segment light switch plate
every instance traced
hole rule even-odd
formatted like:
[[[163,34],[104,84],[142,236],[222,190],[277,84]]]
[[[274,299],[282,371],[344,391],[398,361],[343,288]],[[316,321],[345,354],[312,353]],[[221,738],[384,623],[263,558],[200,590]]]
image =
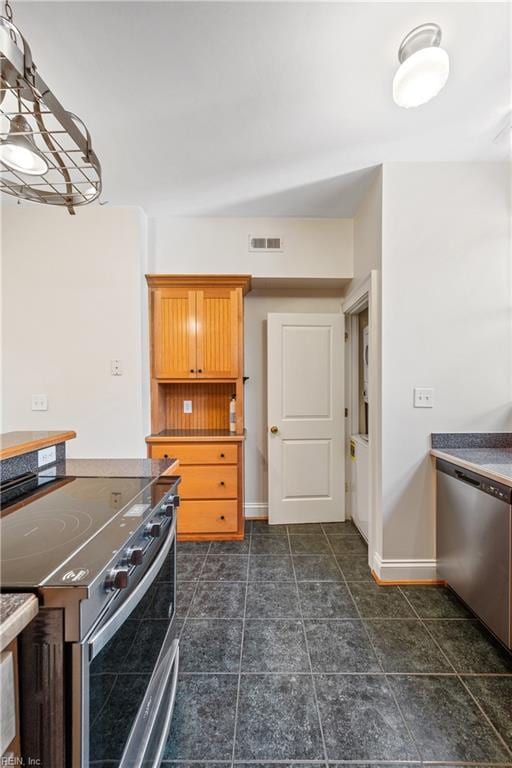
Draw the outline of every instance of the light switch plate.
[[[192,401],[190,400],[184,400],[183,403],[183,413],[188,414],[192,413]]]
[[[48,410],[48,400],[46,394],[37,394],[32,396],[32,411],[44,411]]]
[[[416,387],[414,389],[414,408],[433,408],[434,404],[434,388]]]

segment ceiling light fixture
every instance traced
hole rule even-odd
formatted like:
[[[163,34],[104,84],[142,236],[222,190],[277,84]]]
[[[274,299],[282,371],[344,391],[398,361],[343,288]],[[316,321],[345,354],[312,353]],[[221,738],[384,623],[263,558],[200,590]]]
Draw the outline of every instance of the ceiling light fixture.
[[[398,53],[400,65],[393,78],[393,98],[397,105],[406,108],[416,107],[426,103],[436,96],[442,89],[447,81],[450,69],[449,57],[446,51],[440,47],[441,39],[441,29],[436,23],[428,23],[415,28],[405,37],[400,46]]]
[[[66,207],[73,215],[75,207],[93,202],[100,196],[102,189],[101,164],[92,148],[90,135],[84,123],[75,115],[63,107],[40,76],[33,61],[29,45],[12,20],[12,11],[9,0],[5,0],[3,13],[0,20],[0,190],[15,197],[35,202]]]

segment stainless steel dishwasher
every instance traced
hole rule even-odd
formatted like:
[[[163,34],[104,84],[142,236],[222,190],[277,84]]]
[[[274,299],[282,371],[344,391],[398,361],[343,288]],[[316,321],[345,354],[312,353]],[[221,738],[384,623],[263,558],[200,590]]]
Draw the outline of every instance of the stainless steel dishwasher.
[[[512,648],[512,488],[438,458],[437,463],[437,550],[438,574],[508,648]]]

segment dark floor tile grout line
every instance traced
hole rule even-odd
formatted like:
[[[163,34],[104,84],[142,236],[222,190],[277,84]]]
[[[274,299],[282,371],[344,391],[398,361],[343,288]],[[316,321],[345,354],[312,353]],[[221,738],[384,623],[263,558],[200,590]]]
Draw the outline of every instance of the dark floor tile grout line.
[[[178,639],[181,639],[186,623],[189,618],[190,612],[200,584],[201,584],[200,577],[204,569],[206,562],[208,554],[210,551],[212,542],[210,541],[207,549],[206,549],[202,565],[199,574],[198,578],[195,582],[195,587],[185,615],[180,619],[175,616],[173,621],[180,620],[183,622],[180,630],[178,634]],[[178,546],[177,548],[177,554],[178,552]],[[178,578],[177,583],[178,585]]]
[[[349,671],[339,672],[333,671],[323,672],[312,672],[314,677],[330,676],[347,677],[419,677],[460,677],[459,674],[451,672],[385,672],[381,671],[359,672]],[[302,676],[310,676],[311,672],[290,672],[290,670],[285,670],[281,671],[242,671],[240,676],[281,676],[285,675]],[[181,672],[180,676],[208,675],[221,676],[238,676],[239,672],[220,671],[202,671],[198,672]],[[149,672],[133,671],[124,671],[118,675],[127,676],[132,676],[149,675]],[[503,677],[505,676],[494,674],[473,674],[464,675],[464,677]],[[108,672],[95,673],[95,676],[111,675],[114,673]],[[296,618],[289,620],[298,622],[302,620]],[[208,617],[199,621],[209,621]],[[511,677],[511,675],[507,675],[504,677]],[[445,761],[440,761],[443,765]],[[189,619],[190,622],[195,619]]]
[[[243,652],[245,635],[246,613],[248,589],[249,580],[248,579],[249,573],[250,555],[252,547],[252,529],[249,539],[249,555],[247,561],[247,569],[246,573],[247,579],[245,587],[244,606],[242,621],[242,626],[238,672],[237,690],[236,695],[234,719],[232,754],[231,765],[233,766],[235,761],[238,723],[238,713],[240,693]]]
[[[376,661],[383,673],[387,688],[392,698],[399,713],[405,728],[420,760],[422,759],[421,751],[406,720],[406,719],[388,679],[382,663],[378,655],[374,644],[367,627],[363,620],[363,618],[353,594],[346,580],[343,572],[341,566],[338,566],[343,576],[344,581],[358,615],[361,620],[371,648],[372,648]],[[334,551],[329,540],[329,544],[334,556]]]
[[[302,605],[295,568],[294,562],[292,557],[292,567],[295,580],[295,587],[297,592],[299,609],[303,634],[310,672],[310,677],[319,727],[324,755],[325,765],[327,768],[328,764],[328,756],[322,720],[319,705],[315,679],[313,673],[313,669],[305,625]],[[290,536],[287,527],[289,545],[291,549]]]
[[[431,632],[425,620],[419,614],[412,603],[407,596],[404,590],[399,585],[398,589],[400,593],[408,603],[418,618],[420,618],[423,626],[428,635],[433,641],[456,674],[457,678],[464,689],[474,703],[481,714],[484,720],[489,726],[505,749],[508,754],[512,756],[512,751],[483,708],[465,682],[461,674],[457,669],[436,638]]]

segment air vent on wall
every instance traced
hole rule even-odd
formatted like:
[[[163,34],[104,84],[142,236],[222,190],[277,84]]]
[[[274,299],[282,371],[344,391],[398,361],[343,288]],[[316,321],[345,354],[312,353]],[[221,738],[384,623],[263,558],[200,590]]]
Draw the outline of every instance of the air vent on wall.
[[[249,235],[249,251],[254,252],[266,251],[269,252],[281,252],[283,249],[283,240],[279,237],[258,237]]]

